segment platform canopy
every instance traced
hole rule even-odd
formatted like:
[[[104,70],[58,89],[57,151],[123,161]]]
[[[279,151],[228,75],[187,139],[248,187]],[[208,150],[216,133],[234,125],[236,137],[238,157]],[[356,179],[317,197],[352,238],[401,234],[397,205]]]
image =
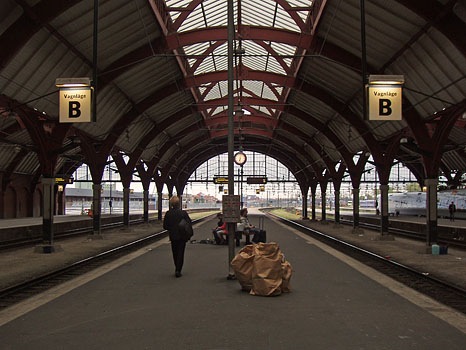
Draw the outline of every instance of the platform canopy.
[[[420,181],[443,175],[454,185],[466,171],[466,1],[368,0],[235,0],[234,82],[235,126],[235,148],[260,152],[275,158],[288,167],[302,186],[334,179],[340,169],[350,174],[358,171],[358,159],[371,159],[382,173],[394,162],[403,162]],[[0,3],[0,167],[4,189],[15,176],[29,176],[33,182],[45,175],[69,176],[83,163],[88,163],[97,179],[101,174],[109,155],[123,159],[131,170],[141,166],[153,173],[183,183],[198,166],[208,159],[227,150],[228,91],[227,86],[227,0],[105,0],[95,1],[67,0],[5,0]],[[365,115],[364,85],[369,75],[404,76],[401,120],[369,120]],[[96,107],[95,121],[84,123],[60,123],[57,78],[90,77],[95,85]],[[97,46],[94,46],[94,3],[98,3]]]

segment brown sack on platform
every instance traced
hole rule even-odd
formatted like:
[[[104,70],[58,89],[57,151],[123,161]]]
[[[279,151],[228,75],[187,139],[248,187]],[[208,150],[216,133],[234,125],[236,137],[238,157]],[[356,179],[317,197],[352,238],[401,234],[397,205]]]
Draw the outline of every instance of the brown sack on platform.
[[[292,273],[292,267],[291,265],[287,260],[283,261],[281,265],[282,267],[282,274],[283,272],[282,278],[282,282],[281,289],[282,293],[286,293],[291,291],[290,286],[290,281]]]
[[[250,291],[252,287],[252,272],[253,268],[254,252],[253,245],[247,245],[243,248],[242,248],[232,260],[231,265],[235,273],[235,275],[241,286],[243,291]]]
[[[252,273],[252,287],[250,294],[254,295],[269,296],[281,295],[281,289],[283,273],[282,267],[283,255],[280,251],[277,243],[272,242],[270,243],[261,243],[253,245],[254,247],[254,257]]]

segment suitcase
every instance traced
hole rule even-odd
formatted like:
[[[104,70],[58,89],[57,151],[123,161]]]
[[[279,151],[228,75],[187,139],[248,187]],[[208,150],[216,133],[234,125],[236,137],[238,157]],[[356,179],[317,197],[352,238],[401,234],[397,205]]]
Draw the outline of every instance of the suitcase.
[[[258,232],[255,233],[252,239],[253,242],[256,243],[263,242],[261,243],[266,243],[267,239],[266,238],[266,231],[264,228],[264,217],[260,216],[262,217],[259,217],[259,228]]]

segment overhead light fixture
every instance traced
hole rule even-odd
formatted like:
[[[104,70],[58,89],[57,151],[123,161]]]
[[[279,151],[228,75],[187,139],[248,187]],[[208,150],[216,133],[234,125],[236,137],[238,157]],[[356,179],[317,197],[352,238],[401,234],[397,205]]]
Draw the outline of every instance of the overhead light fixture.
[[[405,81],[403,75],[369,75],[369,77],[368,81],[370,85],[403,85]]]
[[[236,55],[244,55],[245,53],[245,49],[241,47],[240,47],[236,49],[235,48],[234,53]]]
[[[234,112],[235,116],[240,117],[242,117],[244,114],[244,112],[241,105],[236,105],[238,106],[235,106]]]
[[[60,88],[73,87],[90,87],[91,85],[91,79],[87,77],[79,77],[75,78],[57,78],[55,82],[56,87]]]
[[[400,139],[400,144],[404,144],[408,143],[408,139],[405,137],[404,137]]]

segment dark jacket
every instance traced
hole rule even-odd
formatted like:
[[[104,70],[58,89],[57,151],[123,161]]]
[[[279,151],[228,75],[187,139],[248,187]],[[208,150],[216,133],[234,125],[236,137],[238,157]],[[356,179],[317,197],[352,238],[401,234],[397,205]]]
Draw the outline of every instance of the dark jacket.
[[[179,209],[170,209],[166,212],[163,223],[163,228],[169,231],[169,237],[171,241],[176,240],[185,239],[179,235],[178,225],[183,217],[191,224],[193,224],[187,212],[183,210]]]

